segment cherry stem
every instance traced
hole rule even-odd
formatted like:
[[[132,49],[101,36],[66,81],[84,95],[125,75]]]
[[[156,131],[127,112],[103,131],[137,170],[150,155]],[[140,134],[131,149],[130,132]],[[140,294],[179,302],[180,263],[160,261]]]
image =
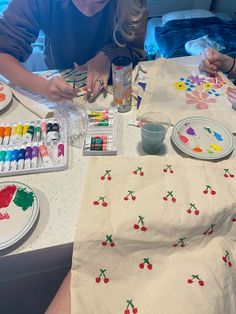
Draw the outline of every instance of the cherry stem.
[[[141,223],[143,226],[144,224],[144,220],[143,222],[144,218],[145,217],[139,216],[138,215],[139,219],[138,224]]]
[[[102,200],[104,202],[105,197],[99,197],[99,200],[97,201]]]
[[[105,176],[107,175],[110,176],[111,170],[107,170],[106,169],[104,177]]]
[[[108,235],[110,236],[106,235],[106,240],[110,242],[112,242],[112,235]]]
[[[173,196],[173,191],[167,191],[167,197],[171,196],[172,198]]]
[[[99,276],[100,278],[103,274],[104,278],[106,278],[105,272],[108,271],[106,269],[102,270],[104,269],[100,269],[100,276]]]
[[[126,308],[128,309],[129,306],[131,306],[133,310],[134,306],[132,302],[132,300],[127,300],[127,302],[128,304]]]

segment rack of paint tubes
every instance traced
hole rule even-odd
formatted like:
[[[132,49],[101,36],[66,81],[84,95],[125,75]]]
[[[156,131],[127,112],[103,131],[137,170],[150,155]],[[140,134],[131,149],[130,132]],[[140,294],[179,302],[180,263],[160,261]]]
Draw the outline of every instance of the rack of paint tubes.
[[[63,170],[67,168],[67,127],[65,121],[58,119],[42,119],[42,120],[15,122],[11,123],[0,124],[0,177],[7,176],[16,175]]]
[[[108,155],[117,155],[117,126],[118,112],[117,108],[112,108],[108,109],[100,109],[96,110],[88,109],[86,114],[87,118],[86,132],[85,137],[83,148],[83,155],[90,156],[99,155],[97,156]]]

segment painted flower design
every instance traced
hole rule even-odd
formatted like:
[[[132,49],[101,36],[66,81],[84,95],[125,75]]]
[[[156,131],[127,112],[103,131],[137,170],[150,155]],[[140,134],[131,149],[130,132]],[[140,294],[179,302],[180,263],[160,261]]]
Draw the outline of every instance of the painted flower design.
[[[204,83],[205,82],[205,78],[200,78],[198,75],[194,76],[192,75],[188,77],[190,80],[192,84],[196,84],[200,85]]]
[[[213,84],[208,82],[203,85],[204,89],[209,90],[213,89]]]
[[[196,105],[197,108],[200,109],[208,109],[208,105],[211,104],[216,103],[216,99],[210,98],[209,99],[210,95],[208,93],[204,92],[196,91],[194,91],[191,93],[186,94],[187,100],[186,99],[187,104],[191,104]]]
[[[208,77],[207,80],[208,82],[213,84],[213,86],[215,89],[219,89],[222,88],[225,83],[226,85],[226,83],[223,79],[218,73],[216,76],[212,77]]]
[[[186,88],[186,86],[184,82],[179,81],[175,83],[175,88],[178,90],[185,90]]]

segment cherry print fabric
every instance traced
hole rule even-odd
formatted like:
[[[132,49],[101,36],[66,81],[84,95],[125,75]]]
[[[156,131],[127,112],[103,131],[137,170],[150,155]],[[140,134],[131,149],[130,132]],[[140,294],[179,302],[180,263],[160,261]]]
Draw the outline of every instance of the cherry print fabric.
[[[181,314],[232,314],[236,313],[235,291],[236,283],[235,245],[236,235],[236,163],[229,160],[218,163],[214,163],[191,160],[184,160],[180,158],[148,157],[129,158],[121,157],[91,158],[82,204],[79,212],[73,251],[71,294],[73,314],[136,314]]]

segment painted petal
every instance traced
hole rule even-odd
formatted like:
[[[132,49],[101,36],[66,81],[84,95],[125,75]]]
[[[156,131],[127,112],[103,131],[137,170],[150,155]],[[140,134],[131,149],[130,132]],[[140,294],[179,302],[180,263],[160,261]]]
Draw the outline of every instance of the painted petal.
[[[208,104],[205,102],[202,101],[198,103],[197,108],[200,109],[208,109]]]

